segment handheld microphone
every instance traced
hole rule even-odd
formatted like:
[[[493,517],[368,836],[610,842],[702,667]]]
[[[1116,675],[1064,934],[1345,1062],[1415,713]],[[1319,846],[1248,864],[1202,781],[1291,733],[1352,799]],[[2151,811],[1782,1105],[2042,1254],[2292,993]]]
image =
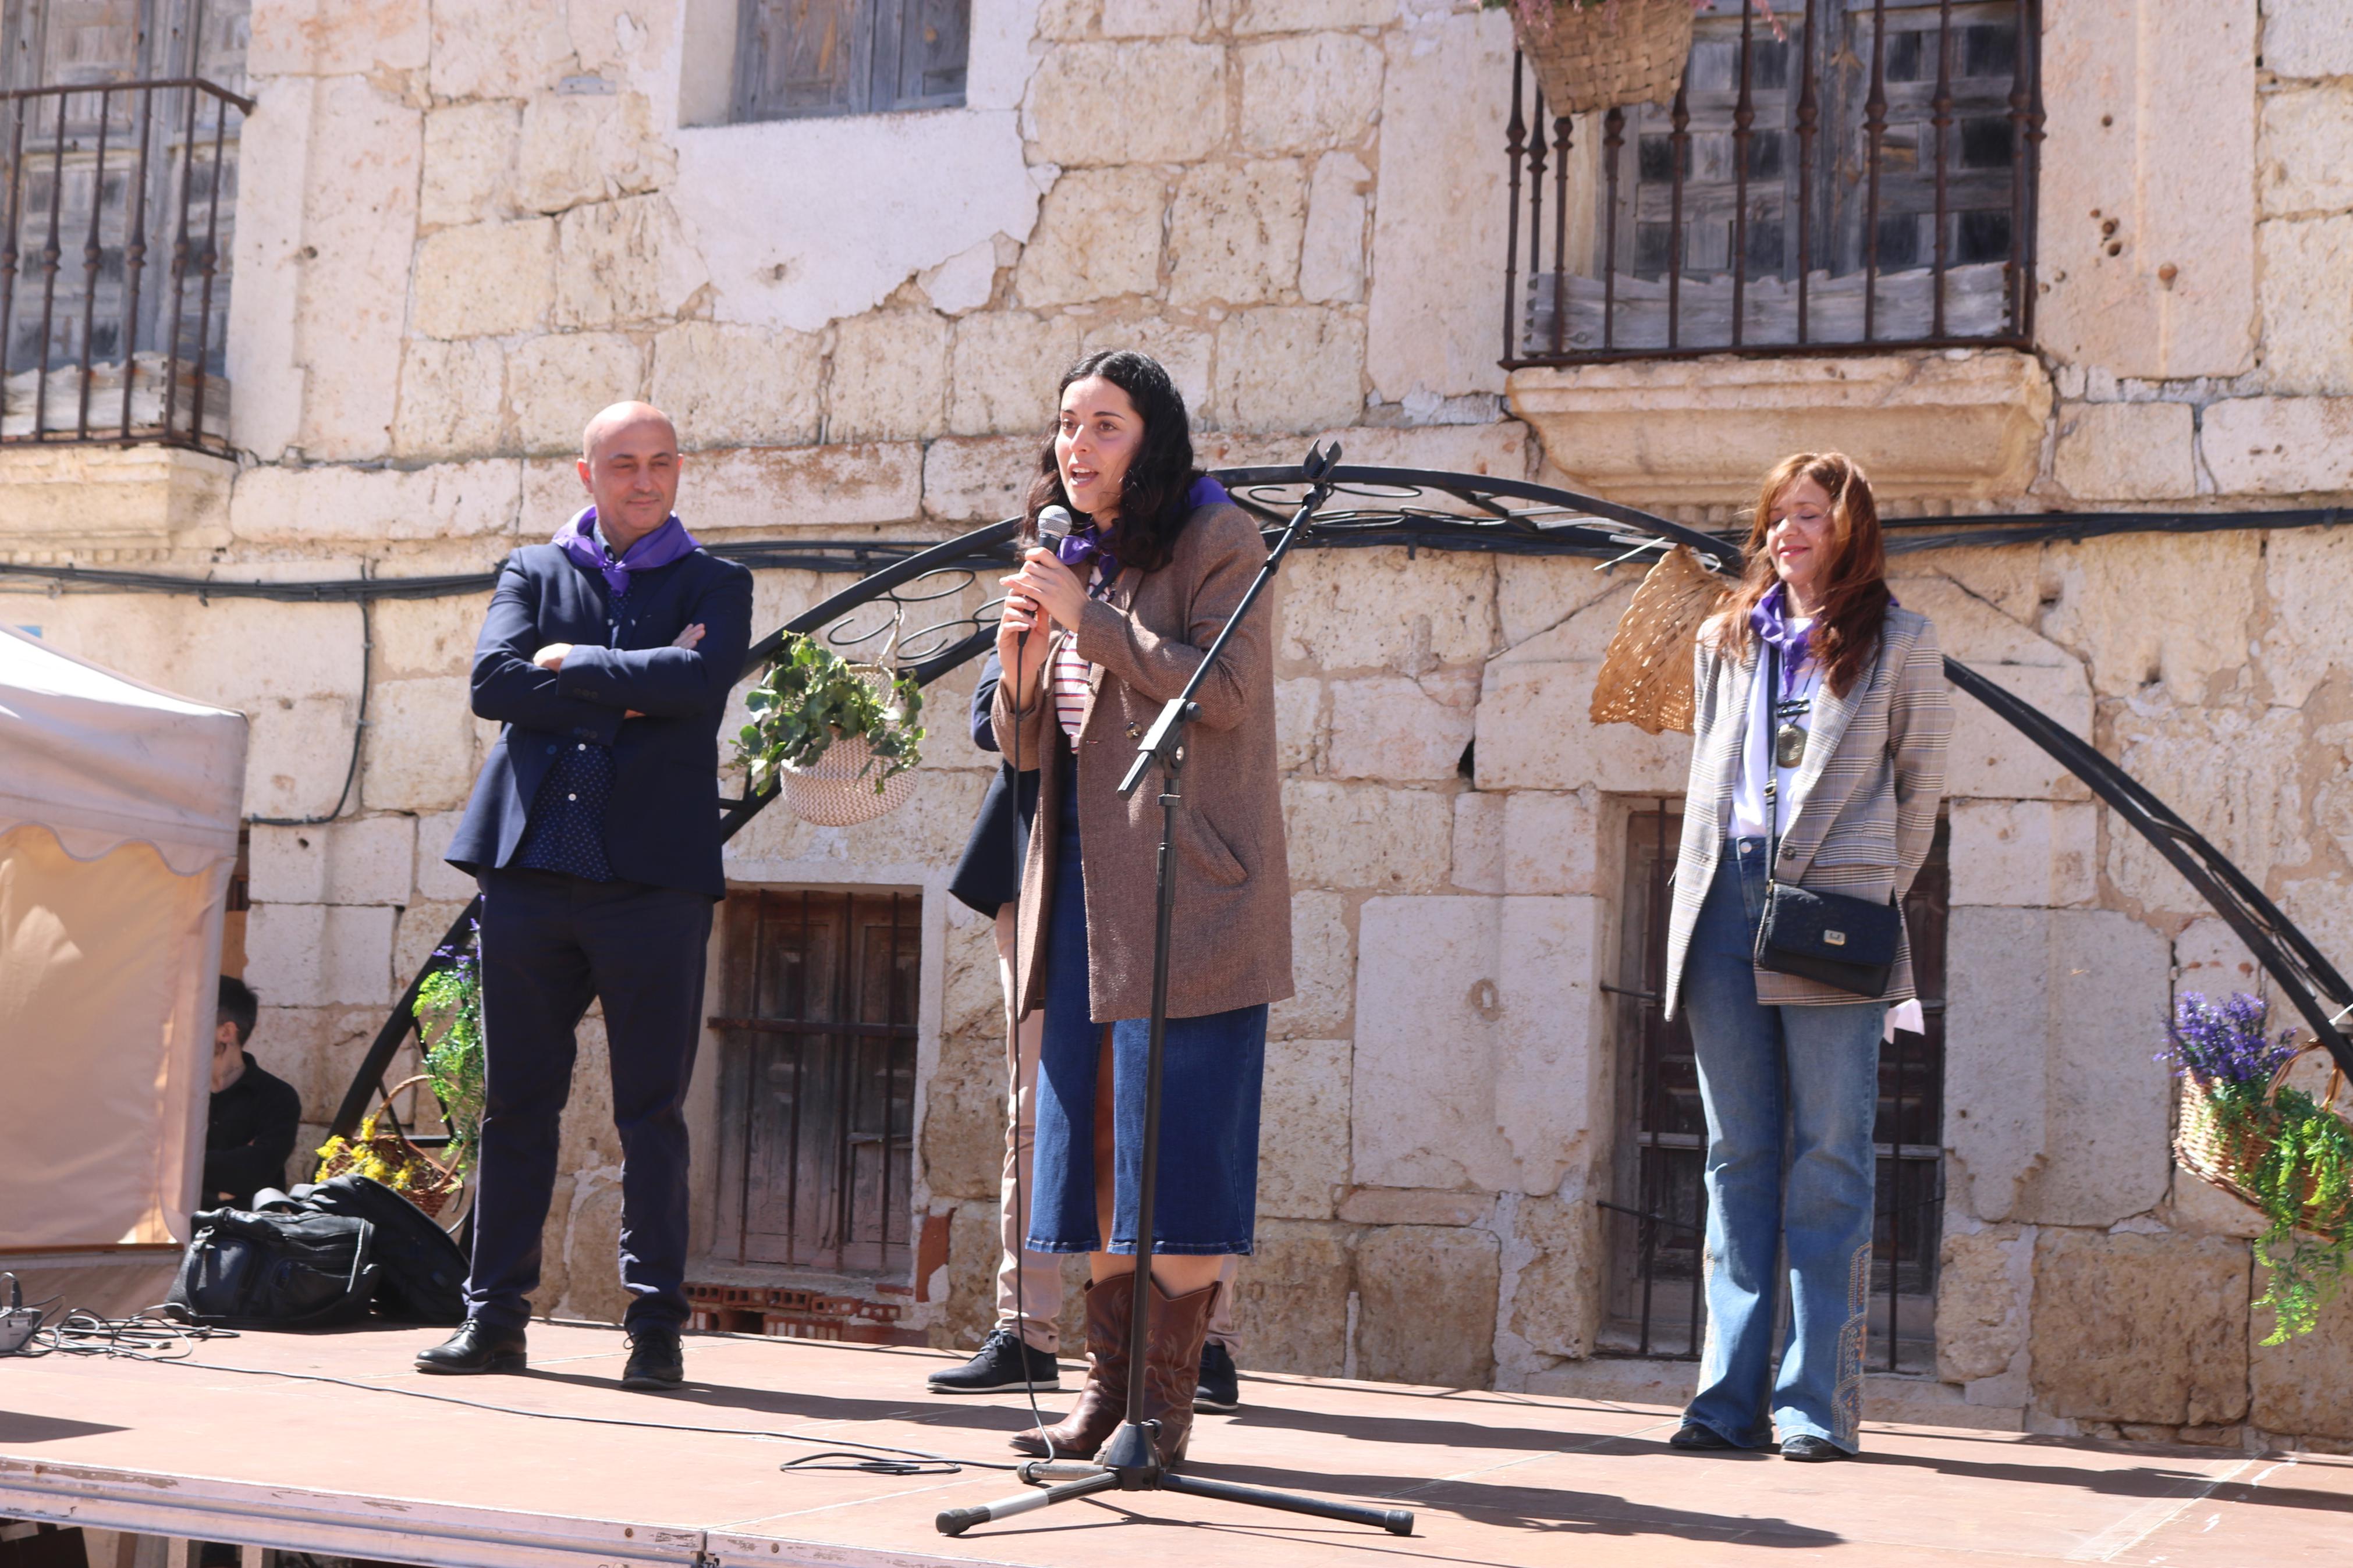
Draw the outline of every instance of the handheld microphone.
[[[1069,509],[1059,503],[1043,508],[1036,520],[1036,544],[1051,552],[1057,550],[1060,541],[1074,530],[1074,518]]]

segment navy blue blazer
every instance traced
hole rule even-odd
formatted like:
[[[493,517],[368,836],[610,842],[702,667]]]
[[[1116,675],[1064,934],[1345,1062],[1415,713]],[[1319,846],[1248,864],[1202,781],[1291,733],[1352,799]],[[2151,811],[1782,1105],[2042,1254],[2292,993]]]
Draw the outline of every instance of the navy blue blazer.
[[[471,709],[477,716],[503,723],[445,858],[470,875],[509,865],[523,836],[531,805],[559,749],[581,740],[612,746],[617,773],[603,831],[607,860],[617,879],[724,897],[721,856],[717,734],[730,690],[741,674],[750,640],[752,578],[747,568],[697,551],[664,567],[634,572],[623,624],[607,636],[609,593],[601,572],[584,569],[552,543],[517,549],[501,570],[471,668]],[[530,662],[538,648],[554,643],[574,644],[559,672],[549,672]],[[688,625],[700,623],[706,634],[692,650],[669,646]]]

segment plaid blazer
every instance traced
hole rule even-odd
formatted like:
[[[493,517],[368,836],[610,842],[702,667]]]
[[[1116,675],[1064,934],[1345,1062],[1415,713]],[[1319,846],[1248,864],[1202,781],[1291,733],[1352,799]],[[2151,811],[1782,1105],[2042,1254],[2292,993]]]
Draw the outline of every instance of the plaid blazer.
[[[1843,697],[1823,690],[1817,701],[1807,753],[1781,805],[1781,855],[1773,873],[1778,880],[1878,901],[1907,892],[1931,847],[1942,790],[1953,710],[1934,628],[1925,616],[1899,606],[1888,611],[1879,649]],[[1694,742],[1673,885],[1664,994],[1667,1016],[1675,1016],[1684,960],[1731,822],[1738,749],[1747,732],[1758,647],[1752,637],[1746,660],[1728,658],[1704,627],[1695,645]],[[1812,1005],[1854,1002],[1853,994],[1800,977],[1757,969],[1756,981],[1759,1003]],[[1903,934],[1885,1001],[1896,1003],[1915,995],[1907,932]]]

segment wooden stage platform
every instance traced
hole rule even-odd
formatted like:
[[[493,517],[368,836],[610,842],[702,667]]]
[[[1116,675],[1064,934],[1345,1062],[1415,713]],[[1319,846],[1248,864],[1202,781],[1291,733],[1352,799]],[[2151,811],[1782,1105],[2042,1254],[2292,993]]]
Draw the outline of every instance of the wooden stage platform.
[[[777,1466],[850,1439],[996,1463],[1026,1417],[1019,1399],[930,1397],[922,1379],[950,1358],[922,1351],[724,1336],[689,1338],[689,1387],[664,1396],[618,1391],[623,1340],[610,1329],[536,1327],[529,1375],[436,1380],[407,1370],[438,1331],[382,1330],[211,1342],[176,1365],[61,1356],[0,1360],[0,1515],[453,1568],[727,1568],[981,1563],[1099,1568],[1123,1561],[1294,1566],[1464,1563],[1486,1568],[1827,1563],[1933,1568],[2082,1561],[2188,1568],[2353,1563],[2353,1458],[2065,1441],[1985,1431],[1871,1426],[1862,1462],[1804,1467],[1769,1456],[1688,1456],[1666,1448],[1672,1411],[1576,1400],[1248,1375],[1240,1414],[1200,1418],[1192,1472],[1416,1510],[1411,1538],[1165,1494],[1111,1494],[943,1538],[934,1515],[1021,1489],[1007,1471],[894,1476]]]

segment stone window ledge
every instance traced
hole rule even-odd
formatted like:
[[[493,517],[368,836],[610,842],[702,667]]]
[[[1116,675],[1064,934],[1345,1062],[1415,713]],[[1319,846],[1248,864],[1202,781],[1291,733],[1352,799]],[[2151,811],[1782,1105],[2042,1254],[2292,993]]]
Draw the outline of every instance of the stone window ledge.
[[[0,555],[16,562],[116,561],[164,557],[176,549],[207,549],[228,543],[228,498],[237,465],[224,458],[164,446],[13,445],[0,447],[0,488],[9,500],[0,521]]]
[[[1759,477],[1770,465],[1794,451],[1838,449],[1862,462],[1879,493],[1891,499],[1973,500],[2022,495],[2036,478],[2052,398],[2048,374],[2032,354],[2000,350],[1929,352],[1862,357],[1703,358],[1513,371],[1507,381],[1507,406],[1537,431],[1549,463],[1591,492],[1632,505],[1666,506],[1753,502]]]

